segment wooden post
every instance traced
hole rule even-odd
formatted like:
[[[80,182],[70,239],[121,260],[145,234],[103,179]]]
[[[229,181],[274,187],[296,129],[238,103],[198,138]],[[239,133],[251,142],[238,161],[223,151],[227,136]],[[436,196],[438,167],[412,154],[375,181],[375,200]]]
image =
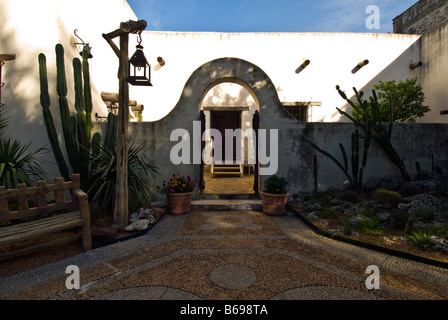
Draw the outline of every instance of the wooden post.
[[[119,227],[124,228],[127,224],[128,214],[128,140],[129,104],[129,85],[127,79],[129,74],[128,47],[129,37],[127,33],[120,36],[120,47],[119,70],[118,74],[119,82],[119,102],[118,125],[116,144],[117,162],[116,190],[114,216],[114,221]]]
[[[129,33],[137,33],[145,29],[147,25],[145,20],[122,22],[120,28],[107,34],[103,34],[103,38],[108,42],[112,49],[119,59],[119,69],[118,73],[119,83],[119,106],[118,123],[116,145],[116,154],[117,158],[116,179],[115,207],[113,215],[115,224],[122,229],[127,225],[129,213],[128,202],[128,133],[129,111],[129,85],[127,80],[129,76],[129,56],[128,51],[129,37]],[[114,37],[120,37],[120,48],[118,48],[112,40]]]

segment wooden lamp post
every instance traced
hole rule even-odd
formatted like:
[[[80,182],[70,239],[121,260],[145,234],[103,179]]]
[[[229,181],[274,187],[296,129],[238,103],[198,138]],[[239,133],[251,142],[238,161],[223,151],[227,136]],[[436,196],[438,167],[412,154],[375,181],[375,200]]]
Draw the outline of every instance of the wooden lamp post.
[[[129,111],[129,85],[128,81],[130,69],[128,47],[130,33],[139,34],[146,28],[147,24],[145,20],[122,22],[119,29],[107,34],[102,34],[103,38],[107,41],[119,59],[119,68],[118,72],[119,84],[119,101],[118,124],[116,144],[117,167],[116,188],[114,218],[114,222],[118,227],[123,228],[127,225],[129,213],[128,204],[128,133]],[[120,48],[111,40],[120,36]]]

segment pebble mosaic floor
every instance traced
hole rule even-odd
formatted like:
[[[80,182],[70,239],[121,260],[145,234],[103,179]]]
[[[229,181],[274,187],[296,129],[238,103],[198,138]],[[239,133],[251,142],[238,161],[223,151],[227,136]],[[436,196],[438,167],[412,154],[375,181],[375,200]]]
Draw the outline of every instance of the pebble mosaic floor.
[[[388,255],[316,235],[291,213],[278,217],[272,217],[256,211],[202,211],[196,210],[181,216],[165,215],[146,235],[104,247],[43,267],[0,280],[0,300],[48,299],[53,300],[282,300],[426,300],[448,300],[448,270]],[[70,264],[80,268],[80,288],[70,290],[65,286],[68,275],[65,270]],[[370,264],[379,268],[379,289],[367,289],[366,282],[370,274],[365,271]]]

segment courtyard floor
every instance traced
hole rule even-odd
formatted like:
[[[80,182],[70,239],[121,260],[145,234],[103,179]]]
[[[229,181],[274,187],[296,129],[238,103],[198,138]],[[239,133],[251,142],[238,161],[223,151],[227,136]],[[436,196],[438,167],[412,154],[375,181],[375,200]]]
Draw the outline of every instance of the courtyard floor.
[[[217,211],[196,209],[184,216],[164,215],[154,227],[143,236],[99,248],[52,264],[0,279],[0,300],[48,299],[61,300],[115,299],[128,300],[301,300],[377,300],[381,299],[400,300],[448,300],[448,271],[441,268],[392,256],[330,239],[316,234],[291,212],[284,216],[272,217],[257,211]],[[66,286],[68,275],[65,270],[70,264],[80,268],[80,289],[69,290]],[[371,265],[377,266],[380,272],[380,289],[367,289],[366,281],[370,274],[365,271]]]

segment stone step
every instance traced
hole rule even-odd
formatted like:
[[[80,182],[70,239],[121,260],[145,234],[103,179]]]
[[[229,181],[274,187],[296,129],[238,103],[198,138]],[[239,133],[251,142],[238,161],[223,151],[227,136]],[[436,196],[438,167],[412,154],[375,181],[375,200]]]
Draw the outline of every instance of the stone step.
[[[191,210],[222,210],[243,211],[247,210],[254,211],[262,211],[262,203],[261,199],[199,199],[197,200],[192,200],[191,205]]]

